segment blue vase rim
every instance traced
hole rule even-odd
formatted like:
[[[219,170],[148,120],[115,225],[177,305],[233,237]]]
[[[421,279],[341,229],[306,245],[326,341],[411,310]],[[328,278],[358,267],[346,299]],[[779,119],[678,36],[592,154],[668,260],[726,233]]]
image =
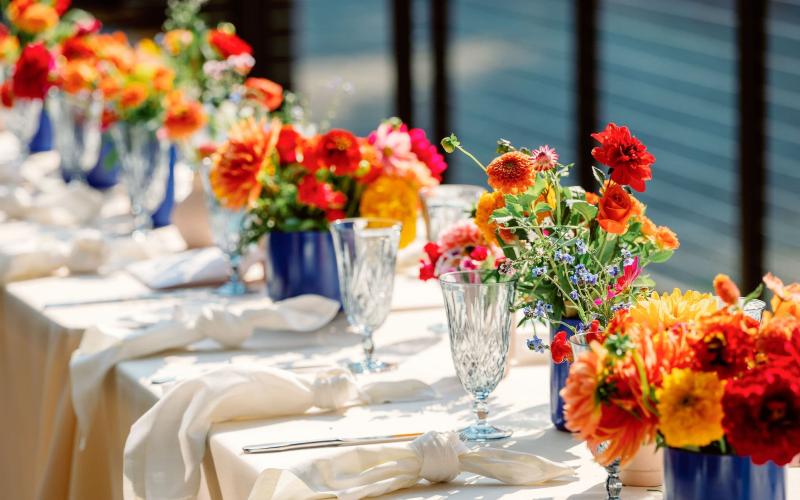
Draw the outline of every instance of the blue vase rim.
[[[752,456],[746,455],[725,454],[705,453],[705,452],[667,446],[664,448],[671,452],[689,454],[706,457],[717,457],[721,459],[737,459],[752,460]],[[784,467],[777,464],[773,460],[769,460],[762,464],[755,464],[753,461],[753,466],[762,466],[773,465],[777,467]]]

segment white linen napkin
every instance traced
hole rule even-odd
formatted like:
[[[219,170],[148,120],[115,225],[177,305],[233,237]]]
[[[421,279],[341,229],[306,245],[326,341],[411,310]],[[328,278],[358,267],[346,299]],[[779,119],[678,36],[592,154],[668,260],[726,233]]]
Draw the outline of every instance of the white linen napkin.
[[[436,394],[431,387],[417,380],[383,381],[360,385],[349,372],[338,368],[320,372],[313,378],[307,378],[286,370],[254,366],[223,368],[180,383],[171,390],[133,425],[125,446],[124,467],[124,496],[125,500],[144,499],[180,499],[195,498],[200,482],[200,468],[206,447],[207,434],[213,424],[233,420],[299,415],[314,407],[324,410],[332,410],[355,404],[365,405],[434,398]]]
[[[230,267],[221,250],[216,247],[207,247],[155,258],[131,264],[125,269],[131,274],[152,289],[165,289],[186,286],[220,283],[226,280],[230,272]]]
[[[338,302],[317,295],[305,295],[274,303],[266,299],[239,306],[205,305],[198,314],[191,314],[181,307],[177,307],[173,319],[162,321],[142,329],[134,330],[107,325],[99,325],[89,328],[84,334],[77,350],[73,352],[70,362],[70,377],[73,406],[77,417],[81,448],[83,447],[95,413],[102,384],[108,372],[119,362],[189,345],[197,341],[210,338],[227,347],[239,346],[256,330],[310,332],[321,328],[334,319],[340,307]]]
[[[513,485],[533,485],[564,477],[574,476],[575,472],[571,467],[531,454],[489,447],[484,447],[471,450],[452,432],[443,433],[429,432],[409,443],[353,448],[288,469],[267,469],[260,474],[249,496],[249,500],[289,500],[335,498],[352,500],[382,495],[413,486],[423,478],[433,483],[451,481],[462,472],[474,473]]]

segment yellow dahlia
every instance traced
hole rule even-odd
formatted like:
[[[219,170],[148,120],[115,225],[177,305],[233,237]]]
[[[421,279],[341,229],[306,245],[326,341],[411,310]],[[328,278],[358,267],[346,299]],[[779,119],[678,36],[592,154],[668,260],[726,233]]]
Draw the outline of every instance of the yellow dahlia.
[[[696,372],[689,369],[680,369],[676,368],[664,377],[662,387],[657,390],[656,394],[658,401],[657,407],[659,414],[659,428],[665,439],[667,445],[675,447],[704,446],[722,438],[724,434],[722,423],[723,416],[722,399],[724,392],[725,382],[719,379],[715,372]]]
[[[695,320],[700,317],[712,314],[718,310],[716,299],[710,294],[690,290],[684,293],[675,288],[671,294],[666,293],[660,295],[654,291],[650,296],[641,299],[630,310],[630,316],[636,323],[647,325],[651,330],[656,332],[671,328],[680,323],[684,323]]]
[[[413,242],[416,236],[416,226],[419,200],[416,189],[406,180],[399,177],[381,176],[367,187],[362,196],[360,204],[360,213],[362,217],[375,217],[391,219],[402,222],[402,230],[400,240],[400,247],[402,248]]]

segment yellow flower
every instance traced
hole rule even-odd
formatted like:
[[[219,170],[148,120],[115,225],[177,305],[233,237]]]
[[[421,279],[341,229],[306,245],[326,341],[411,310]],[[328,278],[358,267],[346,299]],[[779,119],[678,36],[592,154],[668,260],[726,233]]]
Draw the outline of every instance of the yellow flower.
[[[409,182],[403,179],[395,177],[382,176],[368,186],[363,194],[360,205],[360,213],[362,217],[378,217],[402,221],[402,230],[400,240],[401,249],[414,241],[416,234],[417,211],[419,202],[417,192]]]
[[[16,0],[10,3],[7,10],[8,19],[21,30],[30,34],[38,34],[54,27],[59,22],[59,14],[52,6],[42,3],[34,3]]]
[[[695,320],[700,317],[714,313],[719,309],[715,298],[710,294],[690,290],[684,293],[675,288],[672,293],[660,295],[654,291],[649,297],[642,298],[630,311],[630,315],[636,323],[646,325],[653,331],[662,331],[680,323],[684,323]]]
[[[505,207],[505,202],[504,195],[498,191],[488,193],[483,193],[479,199],[476,209],[476,214],[473,220],[488,243],[493,244],[497,243],[497,238],[494,232],[498,229],[498,225],[490,219],[495,210]],[[508,230],[500,229],[501,238],[510,240],[513,236]]]
[[[657,409],[659,413],[659,428],[665,439],[667,445],[675,447],[704,446],[722,438],[724,434],[722,423],[723,416],[722,399],[724,392],[725,382],[719,379],[715,372],[695,372],[689,369],[675,369],[664,377],[662,387],[657,390],[656,394],[658,401]]]
[[[165,33],[163,39],[163,43],[169,53],[175,57],[192,44],[194,36],[191,31],[184,29],[174,29]]]

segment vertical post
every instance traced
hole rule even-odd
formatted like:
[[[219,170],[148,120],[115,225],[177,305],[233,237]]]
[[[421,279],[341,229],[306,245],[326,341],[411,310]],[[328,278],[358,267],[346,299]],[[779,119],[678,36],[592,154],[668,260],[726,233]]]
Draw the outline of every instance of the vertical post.
[[[236,4],[237,8],[237,27],[240,36],[253,46],[256,65],[252,72],[253,76],[265,77],[273,80],[288,88],[292,88],[292,63],[293,57],[292,28],[293,0],[238,0]]]
[[[396,115],[410,126],[413,122],[413,99],[412,70],[411,59],[412,55],[411,34],[412,27],[411,16],[411,0],[393,0],[392,18],[394,49],[394,55],[396,71]]]
[[[765,154],[765,86],[766,80],[765,57],[767,46],[765,30],[767,7],[767,0],[737,0],[738,43],[739,115],[738,159],[740,203],[741,281],[745,290],[754,289],[761,280],[764,267],[764,208],[766,175]]]
[[[591,166],[593,162],[591,154],[591,150],[594,144],[589,134],[596,132],[597,121],[597,94],[598,90],[597,79],[597,20],[598,0],[576,0],[574,4],[576,65],[575,72],[577,78],[576,99],[577,125],[576,130],[577,164],[580,184],[587,189],[591,189],[594,184]]]
[[[452,133],[450,122],[449,105],[449,83],[448,79],[449,71],[448,63],[449,23],[449,0],[435,0],[430,2],[432,58],[433,68],[433,93],[432,97],[433,115],[433,136],[430,141],[436,145],[444,137]],[[448,171],[445,171],[446,179]]]

